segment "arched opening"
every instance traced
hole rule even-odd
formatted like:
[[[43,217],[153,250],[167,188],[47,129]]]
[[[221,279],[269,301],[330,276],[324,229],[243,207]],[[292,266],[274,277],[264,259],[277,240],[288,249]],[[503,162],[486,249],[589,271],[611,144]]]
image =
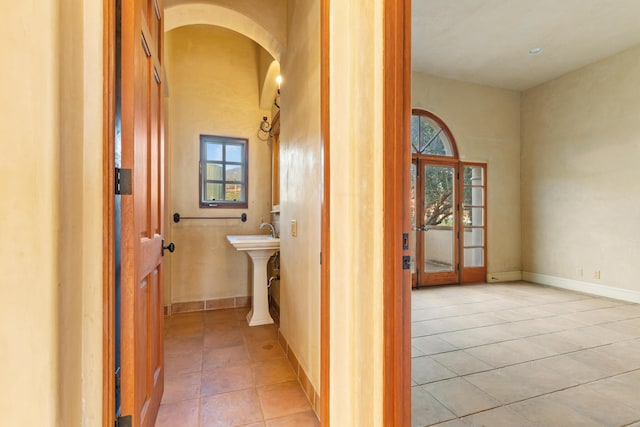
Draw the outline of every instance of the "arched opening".
[[[285,49],[281,41],[279,40],[270,32],[251,18],[239,12],[220,6],[209,4],[191,3],[173,6],[166,8],[164,16],[165,18],[164,31],[167,32],[179,27],[188,25],[205,24],[226,28],[242,34],[256,42],[266,50],[275,59],[279,62]]]
[[[485,213],[486,187],[486,164],[460,162],[454,136],[444,121],[429,111],[414,109],[412,113],[411,149],[412,153],[410,214],[412,251],[412,287],[482,281],[485,277],[486,241]]]

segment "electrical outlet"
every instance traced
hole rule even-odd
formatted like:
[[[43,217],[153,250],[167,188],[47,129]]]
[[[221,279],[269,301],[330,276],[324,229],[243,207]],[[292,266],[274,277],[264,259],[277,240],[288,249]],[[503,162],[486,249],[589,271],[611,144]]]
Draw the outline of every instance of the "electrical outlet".
[[[577,276],[582,277],[583,275],[583,269],[581,268],[577,268],[576,271]]]
[[[596,271],[594,271],[594,275],[593,275],[595,279],[600,279],[600,271],[598,270]]]

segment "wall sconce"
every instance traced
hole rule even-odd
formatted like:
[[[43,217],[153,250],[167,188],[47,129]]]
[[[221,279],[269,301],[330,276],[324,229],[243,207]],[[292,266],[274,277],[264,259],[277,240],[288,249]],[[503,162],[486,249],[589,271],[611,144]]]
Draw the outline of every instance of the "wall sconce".
[[[259,125],[259,129],[258,130],[257,135],[260,140],[267,141],[271,135],[272,127],[271,123],[268,120],[267,116],[263,116],[262,120]],[[281,75],[278,75],[275,80],[278,86],[274,100],[274,105],[279,111],[280,109],[279,101],[280,95],[280,87],[283,79]]]
[[[268,120],[267,116],[263,116],[262,120],[260,123],[257,135],[260,140],[267,141],[271,135],[272,126]]]
[[[274,105],[279,111],[280,109],[280,107],[278,103],[280,96],[280,89],[277,89],[277,91],[276,95],[274,99]]]
[[[280,91],[282,80],[283,80],[281,75],[278,75],[276,78],[276,82],[278,86],[277,92],[274,101],[274,106],[279,110],[280,108],[278,101],[279,102],[280,95]]]

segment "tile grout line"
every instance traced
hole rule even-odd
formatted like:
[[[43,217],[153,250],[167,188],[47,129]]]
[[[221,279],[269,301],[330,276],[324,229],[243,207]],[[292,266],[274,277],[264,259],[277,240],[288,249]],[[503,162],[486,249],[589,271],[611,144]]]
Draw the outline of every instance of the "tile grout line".
[[[421,352],[420,348],[413,346],[413,340],[425,337],[439,338],[445,343],[457,347],[442,336],[446,334],[462,331],[472,331],[493,326],[497,328],[520,324],[527,321],[534,321],[540,319],[562,319],[578,324],[571,327],[548,332],[518,335],[497,341],[412,357],[412,360],[428,357],[430,361],[445,369],[454,375],[448,378],[444,378],[419,384],[412,378],[413,387],[418,387],[425,392],[439,404],[452,413],[455,417],[429,421],[427,425],[438,425],[457,419],[463,420],[468,417],[499,408],[507,408],[522,402],[547,396],[557,393],[624,376],[636,372],[640,373],[640,368],[631,363],[634,368],[626,370],[628,363],[620,367],[615,363],[610,370],[594,371],[596,378],[581,381],[577,383],[508,403],[502,403],[502,400],[466,379],[472,375],[489,372],[546,360],[561,356],[588,368],[592,365],[573,358],[573,355],[594,350],[605,350],[604,356],[610,354],[605,351],[611,347],[619,344],[640,342],[640,337],[628,334],[627,324],[620,328],[607,328],[618,323],[631,321],[630,326],[635,325],[634,320],[640,318],[633,307],[639,305],[614,300],[617,304],[607,306],[593,307],[582,306],[579,310],[555,313],[523,319],[508,321],[503,321],[491,324],[426,334],[411,337],[412,347]],[[577,340],[572,343],[579,348],[496,367],[492,367],[461,375],[454,371],[448,366],[436,360],[433,356],[441,355],[461,351],[484,365],[491,365],[483,359],[477,357],[467,351],[471,349],[543,336],[553,336],[557,334],[570,333],[578,331]],[[448,405],[427,389],[428,386],[456,379],[460,379],[490,398],[496,406],[459,416]],[[596,345],[582,346],[580,342],[588,328],[597,328],[607,340],[611,333],[621,337],[612,341],[602,342]],[[600,311],[610,310],[613,316],[622,315],[622,319],[608,319],[594,323],[587,323],[583,320],[575,320],[570,317],[584,313],[589,316],[591,312]],[[498,314],[512,309],[502,309],[477,313],[472,313],[429,319],[413,322],[412,325],[417,323],[457,318],[463,318],[468,316]],[[601,299],[606,300],[610,299],[597,296],[592,298],[581,298],[519,307],[515,308],[539,307],[555,305],[561,310],[563,304],[571,304],[575,302]],[[624,408],[634,409],[629,402],[623,401]],[[530,421],[518,412],[513,413],[523,420]],[[535,342],[530,342],[548,350],[549,347]],[[452,307],[458,305],[471,304],[475,302],[447,306]],[[562,372],[549,371],[556,374],[562,374]],[[435,306],[421,309],[439,308]],[[624,425],[632,426],[635,422]],[[501,301],[499,297],[493,301]],[[598,352],[592,354],[598,357]],[[618,369],[625,370],[618,373]]]

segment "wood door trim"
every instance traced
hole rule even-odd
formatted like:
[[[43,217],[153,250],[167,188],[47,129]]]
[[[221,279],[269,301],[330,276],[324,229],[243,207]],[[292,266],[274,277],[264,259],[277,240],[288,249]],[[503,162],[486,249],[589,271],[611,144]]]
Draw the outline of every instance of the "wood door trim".
[[[383,266],[384,295],[383,300],[384,331],[383,394],[383,426],[409,426],[411,417],[410,368],[410,355],[411,271],[402,269],[402,256],[410,254],[402,249],[402,233],[408,232],[410,227],[408,202],[409,198],[411,154],[409,148],[411,105],[411,0],[386,0],[384,4],[383,65],[384,120],[383,125],[383,178],[384,222],[383,241],[385,262]]]
[[[103,388],[102,403],[102,427],[113,427],[115,420],[115,379],[113,370],[115,365],[114,343],[115,335],[115,307],[114,294],[115,272],[115,232],[114,215],[115,203],[114,140],[115,118],[115,33],[116,27],[115,0],[104,0],[103,5],[103,132],[103,275],[103,322],[102,355]]]
[[[323,158],[323,182],[321,212],[321,266],[320,349],[320,405],[319,416],[322,427],[330,427],[330,0],[321,0],[320,7],[320,49],[321,53],[320,64],[321,139],[321,150]]]

